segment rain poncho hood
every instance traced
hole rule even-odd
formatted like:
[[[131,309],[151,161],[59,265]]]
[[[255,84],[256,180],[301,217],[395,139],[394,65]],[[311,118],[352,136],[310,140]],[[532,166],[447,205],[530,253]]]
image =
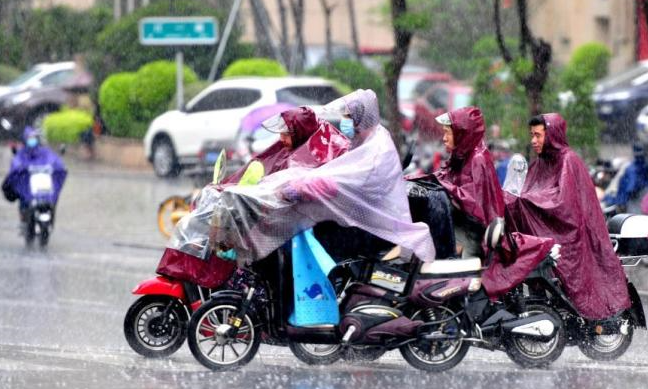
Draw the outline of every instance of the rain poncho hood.
[[[2,185],[3,189],[15,193],[23,204],[29,203],[35,197],[32,193],[30,185],[30,175],[37,171],[43,171],[51,174],[53,187],[53,192],[48,194],[39,194],[38,198],[49,202],[56,203],[65,180],[67,171],[62,160],[57,154],[47,147],[40,144],[35,147],[22,147],[12,159],[9,172]],[[23,134],[24,141],[31,136],[40,136],[39,131],[27,126]]]
[[[629,307],[630,303],[625,275],[619,260],[613,250],[602,213],[598,211],[598,202],[592,182],[586,167],[574,151],[569,148],[566,138],[566,122],[558,113],[543,115],[546,127],[544,146],[539,156],[531,165],[520,197],[506,195],[508,225],[518,231],[536,236],[553,238],[561,246],[562,259],[558,262],[557,273],[563,283],[568,296],[583,316],[592,319],[607,318]]]
[[[449,161],[440,169],[435,174],[439,181],[444,187],[453,201],[459,206],[460,210],[473,218],[485,227],[496,217],[504,217],[504,203],[496,172],[489,152],[484,142],[485,127],[483,117],[478,107],[466,107],[449,112],[455,147]]]
[[[298,166],[316,167],[333,159],[347,151],[350,146],[350,140],[343,135],[332,125],[327,121],[319,119],[311,108],[305,107],[299,107],[284,112],[280,114],[287,127],[293,143],[292,149],[286,148],[279,140],[252,160],[261,162],[264,166],[265,175],[269,175],[278,171],[291,167]],[[226,184],[236,184],[250,164],[248,163],[222,182]]]
[[[388,131],[373,118],[379,118],[378,107],[375,99],[365,98],[375,94],[364,91],[358,91],[332,102],[328,108],[343,106],[355,112],[362,110],[362,117],[357,115],[362,141],[355,148],[319,167],[307,166],[293,166],[268,176],[255,186],[227,186],[217,193],[215,188],[206,187],[196,210],[192,214],[204,214],[211,218],[211,231],[210,244],[223,244],[236,250],[239,263],[247,263],[264,258],[298,233],[324,221],[333,221],[344,227],[357,227],[415,253],[422,260],[433,260],[434,248],[427,225],[420,223],[412,223],[399,156]],[[188,249],[190,254],[200,256],[200,248],[195,245],[187,245],[187,240],[178,232],[187,227],[184,218],[170,242],[170,247],[182,250]],[[376,123],[368,129],[361,123]]]

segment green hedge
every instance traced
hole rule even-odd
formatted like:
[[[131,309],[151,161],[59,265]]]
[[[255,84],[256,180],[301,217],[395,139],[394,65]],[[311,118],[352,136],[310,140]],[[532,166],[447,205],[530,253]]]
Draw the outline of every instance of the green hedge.
[[[176,90],[176,64],[168,61],[157,61],[142,66],[137,72],[135,81],[132,87],[133,96],[136,106],[140,108],[132,113],[137,120],[147,122],[166,110],[169,102],[175,94]],[[184,72],[184,84],[188,85],[198,80],[198,78],[194,71],[185,66],[183,70]]]
[[[223,74],[223,78],[229,77],[244,76],[278,77],[288,76],[288,73],[284,67],[277,61],[265,58],[252,58],[248,59],[241,59],[234,62],[226,68]]]
[[[309,70],[307,74],[326,78],[343,84],[349,87],[353,90],[360,89],[371,89],[376,93],[378,100],[381,104],[385,102],[385,89],[383,79],[375,72],[367,68],[360,62],[352,60],[339,60],[334,61],[330,69],[324,65],[318,66]]]
[[[99,102],[101,115],[110,133],[115,136],[124,137],[129,136],[130,132],[129,129],[134,121],[132,114],[132,108],[134,104],[134,99],[132,89],[137,77],[135,73],[124,72],[112,75],[104,81],[99,90]]]
[[[157,116],[166,111],[169,103],[175,93],[175,63],[168,61],[157,61],[143,66],[136,72],[126,72],[113,74],[104,81],[99,90],[99,102],[101,115],[111,135],[121,137],[141,138],[145,134],[148,124]],[[185,66],[184,71],[184,79],[189,85],[197,80],[197,76],[191,69]]]
[[[178,47],[152,46],[142,46],[138,38],[138,21],[144,17],[161,16],[214,16],[222,27],[225,23],[227,15],[227,8],[216,8],[197,0],[157,0],[148,6],[139,8],[132,13],[109,25],[97,36],[96,41],[87,59],[88,65],[99,84],[111,74],[126,71],[135,71],[146,63],[162,59],[170,60],[174,58]],[[199,74],[202,78],[206,78],[209,73],[214,56],[215,47],[208,45],[182,47],[185,63]],[[230,37],[221,65],[220,71],[235,59],[253,56],[254,46],[239,43],[240,30],[235,29]]]
[[[52,113],[45,118],[43,124],[45,135],[49,142],[74,144],[78,142],[81,133],[92,128],[93,120],[92,115],[85,111],[70,109],[65,109],[58,112]]]

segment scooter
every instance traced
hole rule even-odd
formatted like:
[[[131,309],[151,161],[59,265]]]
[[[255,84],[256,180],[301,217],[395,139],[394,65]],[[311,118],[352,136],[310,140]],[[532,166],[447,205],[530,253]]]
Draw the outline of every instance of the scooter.
[[[506,351],[513,360],[526,367],[546,366],[560,355],[566,343],[560,315],[550,307],[541,305],[524,305],[513,299],[491,304],[481,288],[481,260],[477,258],[462,260],[438,260],[427,265],[415,259],[403,268],[381,263],[376,259],[365,260],[362,278],[345,289],[340,304],[341,320],[337,326],[295,327],[289,323],[290,308],[286,301],[292,300],[290,257],[285,248],[280,248],[264,260],[255,262],[251,269],[256,281],[245,291],[219,290],[193,314],[189,324],[188,343],[194,357],[204,366],[217,371],[237,368],[250,362],[258,350],[262,334],[280,344],[302,343],[340,345],[344,347],[376,347],[385,350],[399,349],[405,360],[416,368],[433,372],[445,371],[457,365],[465,356],[471,344]],[[498,220],[486,230],[490,249],[497,248],[503,235],[502,221]]]

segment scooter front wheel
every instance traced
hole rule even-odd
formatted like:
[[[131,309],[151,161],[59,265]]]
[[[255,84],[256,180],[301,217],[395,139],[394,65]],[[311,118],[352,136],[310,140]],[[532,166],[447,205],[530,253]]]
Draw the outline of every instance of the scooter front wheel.
[[[124,319],[124,333],[127,341],[133,350],[144,357],[157,358],[165,357],[174,353],[181,347],[185,340],[188,316],[182,304],[173,297],[158,295],[148,295],[140,298],[131,305]]]
[[[504,338],[504,342],[505,350],[510,359],[520,366],[526,368],[539,368],[546,367],[559,358],[565,348],[567,341],[564,325],[559,314],[551,308],[543,305],[528,305],[525,312],[531,316],[545,313],[553,316],[556,321],[561,323],[555,334],[550,340],[542,341],[519,335],[510,334]]]
[[[234,332],[234,328],[230,325],[239,311],[241,302],[230,298],[214,298],[200,307],[192,316],[189,323],[188,338],[189,348],[196,359],[204,366],[214,371],[233,370],[248,364],[254,357],[258,351],[260,344],[260,332],[256,320],[249,310],[244,316],[238,330]]]

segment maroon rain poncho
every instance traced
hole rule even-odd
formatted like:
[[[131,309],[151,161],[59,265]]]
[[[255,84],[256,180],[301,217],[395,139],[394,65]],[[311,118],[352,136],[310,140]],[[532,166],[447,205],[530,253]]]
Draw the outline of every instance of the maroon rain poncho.
[[[558,264],[557,273],[563,283],[567,294],[582,316],[592,319],[601,319],[609,317],[629,307],[630,303],[625,273],[613,250],[590,176],[586,167],[574,151],[570,149],[566,139],[566,122],[558,113],[543,115],[546,127],[544,146],[539,156],[531,165],[520,197],[506,195],[507,223],[518,231],[539,236],[552,238],[561,246],[561,259]]]
[[[263,163],[266,176],[291,167],[318,167],[342,155],[349,149],[350,140],[325,120],[320,120],[310,108],[301,107],[280,113],[291,135],[293,147],[289,149],[280,142],[275,143],[254,159]],[[188,217],[192,218],[186,225],[191,225],[190,230],[184,231],[181,226],[185,225],[181,222],[174,232],[172,239],[187,243],[183,248],[168,247],[164,252],[156,271],[156,273],[194,283],[204,287],[214,288],[219,286],[230,277],[235,268],[235,262],[225,261],[213,255],[205,260],[198,257],[195,248],[200,249],[208,236],[210,214],[200,214],[194,211]],[[240,179],[249,165],[249,163],[222,181],[223,186],[235,185]],[[202,233],[191,235],[194,228]]]
[[[504,202],[494,166],[489,152],[484,142],[485,126],[481,111],[475,107],[466,107],[449,112],[455,147],[448,163],[435,173],[436,177],[446,190],[452,201],[458,205],[459,209],[476,220],[485,228],[495,217],[504,217]]]
[[[280,114],[287,126],[293,144],[292,148],[286,148],[279,140],[254,158],[253,161],[260,161],[263,165],[266,176],[286,168],[299,166],[308,167],[317,167],[329,161],[334,159],[348,150],[350,145],[350,140],[346,137],[327,121],[318,119],[313,110],[307,107],[298,107],[284,112]],[[223,180],[223,184],[236,184],[248,167],[249,163]]]

